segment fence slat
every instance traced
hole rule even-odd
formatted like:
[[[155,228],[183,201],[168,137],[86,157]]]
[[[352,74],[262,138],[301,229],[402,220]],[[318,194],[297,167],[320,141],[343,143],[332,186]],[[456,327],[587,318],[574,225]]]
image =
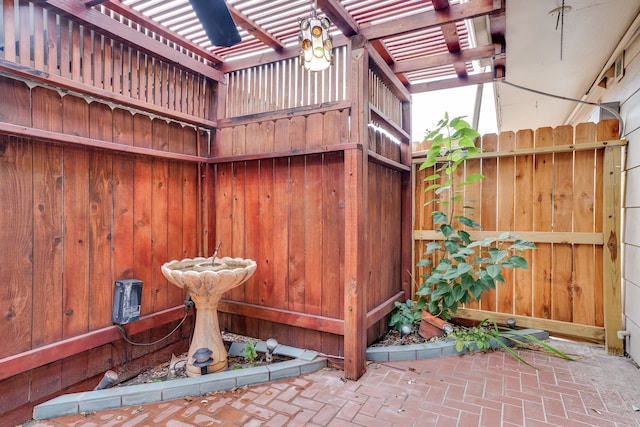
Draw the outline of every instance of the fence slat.
[[[516,196],[514,226],[516,231],[533,231],[533,214],[535,207],[533,196],[533,156],[522,156],[516,158],[515,173],[515,190]],[[533,273],[533,256],[532,251],[526,251],[520,254],[528,261],[529,269],[517,269],[514,273],[515,288],[514,292],[515,300],[514,313],[530,316],[533,314],[533,294],[534,290]],[[534,147],[534,135],[532,130],[523,130],[516,133],[516,149],[527,149]]]
[[[534,212],[534,231],[552,231],[552,206],[553,158],[552,154],[535,155],[534,162],[534,193],[536,208]],[[552,255],[552,244],[537,244],[537,248],[533,254],[534,278],[535,287],[533,298],[534,309],[533,316],[547,319],[551,319],[551,293],[552,269],[551,265]],[[535,148],[553,146],[553,132],[551,128],[543,128],[535,130]]]
[[[483,159],[482,164],[482,173],[485,177],[481,182],[481,201],[482,205],[480,219],[480,223],[485,230],[497,230],[497,203],[498,167],[496,159]],[[492,290],[487,294],[482,296],[480,303],[480,307],[484,310],[495,311],[497,306],[496,295],[496,291]],[[482,150],[486,152],[491,152],[498,151],[498,136],[494,134],[486,135],[482,138]]]
[[[498,159],[498,177],[497,224],[498,230],[505,230],[514,231],[515,220],[514,216],[515,208],[515,158],[506,157]],[[503,269],[502,274],[506,283],[496,287],[497,301],[497,311],[505,313],[513,313],[515,295],[514,288],[514,281],[515,275],[513,269]],[[508,151],[516,148],[516,140],[514,132],[503,132],[499,135],[498,144],[498,151]]]

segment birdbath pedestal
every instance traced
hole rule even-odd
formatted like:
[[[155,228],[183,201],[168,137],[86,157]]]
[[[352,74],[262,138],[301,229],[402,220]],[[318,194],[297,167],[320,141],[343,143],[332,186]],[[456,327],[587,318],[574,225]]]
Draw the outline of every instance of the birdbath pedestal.
[[[217,307],[223,293],[244,283],[252,276],[258,266],[255,261],[248,259],[224,257],[220,258],[199,258],[176,260],[164,264],[161,268],[163,274],[167,280],[177,286],[188,290],[196,308],[196,321],[192,339],[187,358],[186,372],[189,377],[201,376],[203,371],[210,373],[227,370],[227,352],[224,346],[218,320]],[[193,354],[199,349],[205,348],[211,351],[212,362],[204,369],[194,365]]]

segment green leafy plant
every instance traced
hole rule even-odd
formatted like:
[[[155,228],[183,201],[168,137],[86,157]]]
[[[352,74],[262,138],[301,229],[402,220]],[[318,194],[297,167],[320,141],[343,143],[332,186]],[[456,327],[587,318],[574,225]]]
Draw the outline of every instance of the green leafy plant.
[[[525,360],[515,351],[513,347],[517,347],[535,351],[541,351],[548,355],[561,358],[567,360],[575,360],[575,358],[563,352],[551,345],[531,335],[511,329],[498,326],[495,321],[489,319],[485,319],[476,326],[470,328],[456,327],[446,338],[450,340],[455,340],[455,347],[458,352],[466,350],[471,353],[475,351],[485,351],[491,348],[491,344],[494,343],[522,363],[533,368],[539,369]]]
[[[504,233],[497,237],[474,241],[467,230],[480,229],[480,224],[472,218],[473,210],[472,202],[463,199],[464,187],[485,177],[480,174],[471,174],[461,183],[455,173],[459,166],[482,151],[473,142],[480,135],[461,117],[450,119],[447,113],[434,130],[426,135],[425,140],[432,142],[425,159],[419,169],[435,168],[433,173],[424,179],[427,184],[425,191],[433,191],[436,197],[427,203],[437,205],[432,214],[435,231],[442,234],[443,240],[428,243],[425,252],[427,257],[418,262],[417,266],[430,268],[421,278],[425,279],[416,292],[419,297],[416,305],[421,305],[433,315],[449,320],[461,304],[481,299],[482,294],[496,288],[496,282],[504,283],[503,268],[528,268],[527,260],[516,253],[536,247],[530,242],[521,240],[511,233]],[[437,265],[432,265],[431,256],[439,260]]]
[[[257,354],[253,340],[249,340],[246,344],[243,351],[243,356],[247,362],[254,366],[256,365]]]
[[[403,325],[407,325],[412,326],[420,319],[422,310],[423,310],[425,303],[424,298],[415,302],[409,298],[406,302],[401,302],[397,301],[394,303],[396,308],[392,314],[388,325],[399,331],[400,331]]]

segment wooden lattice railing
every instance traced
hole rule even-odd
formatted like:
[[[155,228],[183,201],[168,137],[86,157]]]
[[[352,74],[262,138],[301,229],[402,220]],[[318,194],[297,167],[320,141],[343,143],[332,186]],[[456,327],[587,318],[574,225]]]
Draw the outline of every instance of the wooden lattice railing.
[[[235,117],[263,113],[347,100],[350,86],[347,77],[347,46],[334,48],[334,64],[326,70],[321,72],[310,72],[300,66],[299,58],[295,57],[254,67],[228,73],[229,84],[226,106],[226,117]]]
[[[23,1],[6,0],[0,3],[0,11],[3,19],[0,34],[0,58],[20,66],[28,67],[52,77],[58,77],[70,81],[70,85],[77,84],[108,92],[157,107],[206,119],[210,110],[214,82],[201,73],[180,65],[176,58],[184,57],[184,63],[200,64],[202,69],[206,67],[203,60],[171,42],[146,32],[137,24],[103,8],[101,12],[91,9],[86,12],[110,20],[121,26],[121,30],[128,30],[146,37],[150,43],[160,43],[175,54],[175,58],[163,58],[153,55],[148,51],[127,42],[125,35],[121,38],[110,37],[50,9],[45,8],[46,4]]]

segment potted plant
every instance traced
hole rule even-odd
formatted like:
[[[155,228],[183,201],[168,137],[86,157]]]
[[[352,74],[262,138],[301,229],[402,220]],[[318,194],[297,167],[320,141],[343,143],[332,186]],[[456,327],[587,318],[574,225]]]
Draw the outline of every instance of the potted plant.
[[[475,139],[480,135],[461,116],[451,119],[446,115],[439,121],[436,128],[425,136],[425,141],[432,142],[420,169],[435,168],[433,173],[425,178],[426,191],[433,191],[435,196],[428,204],[435,204],[432,216],[435,230],[442,235],[442,239],[428,243],[425,252],[425,256],[416,266],[428,268],[427,272],[420,277],[424,280],[416,291],[417,301],[408,308],[405,303],[396,303],[397,310],[406,312],[405,308],[420,314],[421,321],[435,323],[428,317],[433,316],[445,321],[449,321],[460,305],[474,300],[479,301],[482,295],[495,288],[497,283],[504,283],[503,268],[528,268],[527,261],[517,253],[536,247],[530,242],[518,239],[514,234],[508,233],[481,240],[473,240],[468,230],[479,229],[481,225],[472,218],[473,210],[472,201],[463,199],[464,187],[485,177],[479,174],[468,175],[462,182],[458,182],[455,172],[459,166],[479,153],[481,149],[475,146]],[[432,264],[431,257],[437,257],[437,264]],[[398,316],[395,323],[390,325],[396,328]]]

